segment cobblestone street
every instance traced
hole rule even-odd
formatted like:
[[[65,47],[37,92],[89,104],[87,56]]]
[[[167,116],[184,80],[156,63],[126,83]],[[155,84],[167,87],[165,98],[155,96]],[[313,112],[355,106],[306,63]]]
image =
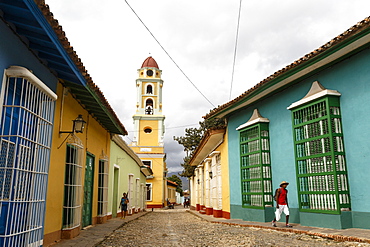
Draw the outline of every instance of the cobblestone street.
[[[318,237],[272,230],[227,225],[211,223],[189,213],[182,209],[175,209],[173,210],[160,210],[149,213],[120,227],[113,233],[97,246],[103,247],[114,246],[308,246],[312,247],[317,246],[370,246],[370,244],[353,242],[338,242]]]

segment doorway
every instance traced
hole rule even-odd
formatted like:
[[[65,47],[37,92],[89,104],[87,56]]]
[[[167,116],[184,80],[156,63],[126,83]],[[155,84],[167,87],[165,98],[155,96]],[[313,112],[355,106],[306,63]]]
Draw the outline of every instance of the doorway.
[[[117,217],[118,205],[118,187],[119,169],[116,167],[114,167],[114,171],[113,192],[113,199],[112,212],[112,216],[113,218]]]
[[[85,178],[84,187],[84,200],[82,218],[82,226],[85,227],[92,224],[92,208],[93,192],[94,172],[94,157],[93,155],[88,153],[86,156]]]

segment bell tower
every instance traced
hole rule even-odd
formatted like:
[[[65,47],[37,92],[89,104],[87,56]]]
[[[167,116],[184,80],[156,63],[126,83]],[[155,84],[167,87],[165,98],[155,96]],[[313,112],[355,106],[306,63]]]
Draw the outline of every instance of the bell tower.
[[[137,96],[136,113],[133,117],[134,121],[134,129],[135,129],[132,146],[163,146],[163,141],[165,129],[164,128],[164,121],[165,117],[162,113],[162,95],[163,81],[161,77],[162,72],[159,68],[157,63],[152,57],[148,57],[143,63],[140,69],[138,69],[138,78],[136,81]]]
[[[166,155],[164,152],[164,136],[165,130],[164,121],[165,117],[162,111],[162,95],[163,81],[161,77],[162,72],[159,67],[156,61],[151,56],[146,58],[138,72],[138,79],[136,79],[137,100],[136,105],[136,112],[133,117],[134,123],[134,133],[133,140],[130,146],[135,152],[146,166],[150,166],[153,172],[153,176],[146,178],[146,185],[148,190],[147,195],[147,208],[159,208],[165,206],[165,199],[167,191],[167,185],[166,181],[167,169],[165,161]]]

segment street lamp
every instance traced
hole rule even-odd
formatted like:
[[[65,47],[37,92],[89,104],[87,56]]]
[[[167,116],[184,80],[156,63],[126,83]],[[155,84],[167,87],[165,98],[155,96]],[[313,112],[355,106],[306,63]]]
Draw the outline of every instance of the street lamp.
[[[77,118],[74,120],[73,121],[73,131],[75,131],[77,133],[83,133],[83,130],[85,126],[86,122],[87,121],[83,121],[85,120],[83,119],[81,114],[79,114]]]
[[[77,118],[75,120],[71,120],[73,121],[73,126],[72,131],[61,131],[58,133],[83,133],[83,130],[85,126],[86,122],[87,121],[83,121],[85,120],[83,119],[81,114],[79,114]]]

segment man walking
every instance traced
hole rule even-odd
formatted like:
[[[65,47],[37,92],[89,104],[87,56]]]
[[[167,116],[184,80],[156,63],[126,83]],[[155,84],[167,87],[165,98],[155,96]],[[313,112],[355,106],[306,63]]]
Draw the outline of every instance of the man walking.
[[[286,227],[290,228],[293,226],[289,225],[289,215],[288,200],[287,195],[288,191],[286,188],[289,184],[288,182],[284,181],[283,180],[280,184],[280,188],[277,189],[275,195],[275,199],[277,204],[276,207],[275,217],[273,221],[272,222],[272,226],[276,227],[276,221],[279,221],[281,217],[283,211],[286,216]]]

